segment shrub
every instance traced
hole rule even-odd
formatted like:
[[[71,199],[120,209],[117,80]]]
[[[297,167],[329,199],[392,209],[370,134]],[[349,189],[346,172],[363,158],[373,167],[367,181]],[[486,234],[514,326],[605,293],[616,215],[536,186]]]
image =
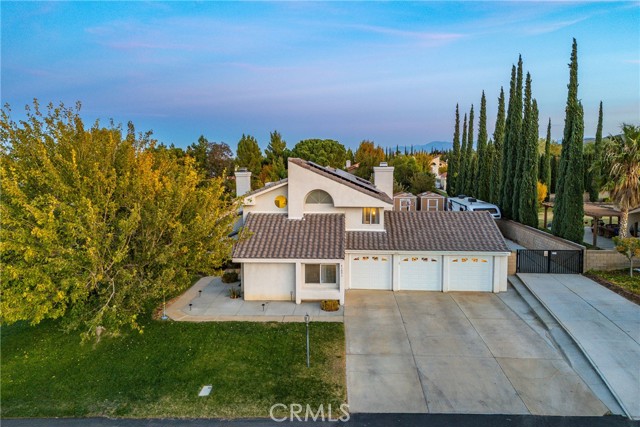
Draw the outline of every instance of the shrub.
[[[228,271],[223,274],[221,279],[223,283],[233,283],[238,281],[238,274],[232,271]]]
[[[334,311],[338,311],[340,306],[339,301],[337,300],[322,300],[320,304],[321,309],[324,311],[332,312]]]

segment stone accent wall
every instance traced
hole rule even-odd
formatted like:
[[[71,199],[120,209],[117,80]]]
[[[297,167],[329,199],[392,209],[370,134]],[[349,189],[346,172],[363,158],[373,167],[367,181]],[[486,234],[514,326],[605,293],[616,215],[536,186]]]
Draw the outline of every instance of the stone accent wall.
[[[517,264],[517,253],[516,251],[512,251],[508,258],[508,275],[514,275],[516,274]]]
[[[528,249],[561,250],[585,250],[584,246],[566,240],[552,235],[543,231],[509,220],[497,220],[496,222],[500,230],[504,237],[515,242]]]
[[[585,264],[585,271],[592,270],[615,270],[629,267],[629,262],[625,256],[614,250],[587,250],[585,253],[584,266]],[[640,260],[634,257],[634,267],[640,267]]]

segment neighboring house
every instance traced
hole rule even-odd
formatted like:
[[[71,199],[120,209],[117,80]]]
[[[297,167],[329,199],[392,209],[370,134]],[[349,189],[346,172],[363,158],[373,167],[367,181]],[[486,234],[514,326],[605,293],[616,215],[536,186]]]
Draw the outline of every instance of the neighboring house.
[[[447,176],[446,172],[440,174],[440,169],[447,166],[447,161],[442,160],[440,156],[436,156],[431,163],[431,171],[435,176],[436,187],[439,189],[446,190],[446,178]]]
[[[394,211],[417,211],[417,197],[411,193],[405,192],[401,192],[394,194]]]
[[[422,211],[442,211],[446,210],[446,199],[443,195],[433,192],[428,191],[422,193],[418,195],[419,203],[419,209]]]
[[[343,304],[345,289],[425,290],[444,291],[479,291],[498,292],[507,290],[507,259],[510,252],[492,217],[485,212],[445,212],[393,211],[393,166],[374,167],[374,184],[343,171],[291,157],[288,161],[288,178],[244,195],[243,214],[244,226],[233,249],[233,261],[241,264],[241,280],[245,300],[290,300],[299,303],[304,300],[337,299]],[[250,176],[243,172],[236,180],[249,180]],[[244,182],[238,182],[237,189],[249,188]]]

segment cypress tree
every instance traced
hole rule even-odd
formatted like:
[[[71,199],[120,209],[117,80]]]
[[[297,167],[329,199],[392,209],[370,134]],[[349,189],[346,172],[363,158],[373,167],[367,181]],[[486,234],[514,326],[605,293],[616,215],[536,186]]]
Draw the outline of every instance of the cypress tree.
[[[490,189],[490,202],[496,204],[500,204],[500,189],[502,178],[502,168],[503,148],[505,121],[505,100],[503,87],[501,88],[498,104],[498,110],[493,137],[491,164]]]
[[[573,39],[570,67],[570,80],[568,86],[568,93],[565,120],[565,125],[558,174],[552,229],[553,234],[578,243],[582,242],[584,234],[583,223],[584,210],[583,201],[584,186],[583,173],[583,147],[584,129],[583,108],[578,99],[578,78],[577,41]]]
[[[523,149],[522,155],[523,159],[523,174],[520,179],[519,220],[522,224],[537,228],[538,224],[538,203],[537,198],[538,164],[538,110],[537,101],[534,99],[530,108],[529,116],[525,122],[527,127],[522,129],[526,137],[526,145]]]
[[[463,121],[462,138],[462,142],[460,154],[459,161],[458,165],[459,169],[458,177],[456,179],[457,191],[459,195],[464,193],[464,182],[465,184],[467,165],[466,167],[467,159],[467,117],[466,112]]]
[[[557,182],[558,162],[558,157],[556,156],[551,156],[550,164],[551,176],[550,187],[548,190],[548,194],[554,193],[556,192],[555,190],[557,186]]]
[[[551,128],[551,119],[549,118],[546,137],[545,146],[545,150],[544,154],[542,158],[540,176],[540,181],[546,185],[548,190],[547,195],[547,201],[551,192]]]
[[[487,157],[487,140],[488,138],[486,122],[486,99],[484,91],[482,92],[479,123],[478,144],[477,148],[478,166],[478,174],[476,182],[478,188],[476,194],[479,199],[486,201],[490,200],[490,183],[491,165]]]
[[[471,106],[469,117],[468,130],[468,136],[466,158],[465,166],[466,166],[465,176],[464,193],[468,195],[474,195],[474,182],[475,180],[473,156],[474,155],[473,144],[473,130],[474,112],[474,108],[472,104]]]
[[[520,181],[525,173],[524,164],[524,151],[526,150],[528,134],[527,128],[530,126],[532,102],[531,83],[530,73],[527,73],[525,87],[525,96],[523,105],[524,109],[524,117],[520,127],[519,137],[514,148],[515,164],[515,168],[513,178],[514,191],[512,197],[512,215],[515,220],[519,220],[520,216],[519,212],[520,202],[520,190],[521,188]]]
[[[512,208],[511,210],[513,187],[513,146],[518,138],[512,134],[513,130],[512,122],[515,121],[515,116],[521,113],[515,114],[515,107],[517,95],[517,81],[516,67],[512,66],[510,87],[509,102],[506,119],[504,143],[503,142],[502,175],[500,205],[503,216],[507,218],[512,218]]]
[[[460,145],[460,131],[459,108],[458,103],[456,106],[454,135],[453,138],[453,148],[448,162],[447,179],[447,191],[450,196],[454,196],[457,195],[457,182],[456,178],[459,173]]]
[[[602,176],[601,165],[603,153],[602,135],[603,117],[603,108],[602,101],[600,101],[599,110],[599,115],[595,139],[594,149],[595,153],[594,152],[595,161],[592,166],[593,170],[593,179],[592,188],[595,195],[594,199],[598,200],[602,185]]]

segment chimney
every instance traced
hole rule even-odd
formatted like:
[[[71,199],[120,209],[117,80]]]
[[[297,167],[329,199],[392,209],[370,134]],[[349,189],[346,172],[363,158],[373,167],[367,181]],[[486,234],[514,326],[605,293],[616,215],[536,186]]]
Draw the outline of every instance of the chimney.
[[[248,168],[240,168],[235,172],[236,184],[236,196],[238,197],[242,196],[247,193],[251,190],[251,172],[246,169]]]
[[[374,167],[374,184],[378,189],[384,191],[393,200],[393,188],[394,176],[393,178],[394,167],[390,167],[386,162],[381,162],[379,167]]]

